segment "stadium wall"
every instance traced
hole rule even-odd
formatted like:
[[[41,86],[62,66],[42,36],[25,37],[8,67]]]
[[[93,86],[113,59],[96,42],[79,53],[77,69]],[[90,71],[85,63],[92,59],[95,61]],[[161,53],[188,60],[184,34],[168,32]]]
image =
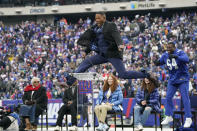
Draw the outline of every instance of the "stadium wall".
[[[0,8],[0,16],[12,16],[31,15],[54,15],[59,14],[78,13],[92,12],[103,11],[127,11],[146,10],[158,9],[169,8],[173,8],[192,7],[196,7],[197,5],[197,1],[195,0],[161,0],[157,1],[145,1],[137,2],[137,1],[118,3],[98,3],[94,4],[74,5],[68,5],[60,6],[56,5],[52,6],[44,6],[34,7],[30,6],[22,7],[2,8]]]
[[[21,22],[30,21],[34,21],[40,23],[42,22],[40,21],[47,20],[48,23],[53,24],[55,20],[55,17],[52,15],[31,15],[31,16],[29,15],[27,16],[0,16],[0,21],[3,21],[5,25],[10,25],[21,24]]]

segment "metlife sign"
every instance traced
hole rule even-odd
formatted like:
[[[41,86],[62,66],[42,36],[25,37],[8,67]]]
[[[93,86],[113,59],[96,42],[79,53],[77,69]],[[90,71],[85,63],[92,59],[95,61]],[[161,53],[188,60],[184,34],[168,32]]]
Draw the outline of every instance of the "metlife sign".
[[[155,4],[153,3],[141,3],[143,4],[138,4],[138,8],[154,8],[155,6]]]
[[[131,3],[131,6],[130,6],[132,10],[141,9],[148,9],[146,8],[150,9],[154,8],[158,8],[158,5],[156,3],[146,2],[141,2],[143,3],[139,2],[137,3]]]
[[[136,3],[131,3],[131,9],[137,9],[138,8],[138,4]]]

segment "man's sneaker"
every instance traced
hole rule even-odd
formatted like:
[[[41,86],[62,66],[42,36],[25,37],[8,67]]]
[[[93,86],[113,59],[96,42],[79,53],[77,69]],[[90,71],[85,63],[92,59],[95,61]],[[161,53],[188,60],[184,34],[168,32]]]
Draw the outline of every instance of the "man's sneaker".
[[[190,127],[192,123],[192,119],[190,118],[186,118],[184,125],[184,128],[189,128]]]
[[[103,130],[103,123],[99,123],[99,125],[96,130],[99,131]]]
[[[146,79],[147,77],[149,79],[151,75],[150,76],[150,72],[149,74],[146,69],[145,70],[144,68],[139,71],[143,73],[144,73]]]
[[[77,131],[79,129],[75,126],[73,126],[69,128],[69,131]]]
[[[164,120],[164,122],[163,120],[161,124],[163,125],[166,125],[174,120],[173,119],[171,116],[167,116]]]
[[[142,131],[143,130],[143,126],[141,125],[137,125],[135,129],[135,131]]]
[[[108,131],[109,130],[109,126],[107,124],[103,124],[103,131]]]
[[[83,127],[91,127],[91,124],[90,123],[86,124],[88,123],[86,122]]]
[[[60,126],[56,126],[54,130],[55,131],[60,131],[61,129],[61,127]]]

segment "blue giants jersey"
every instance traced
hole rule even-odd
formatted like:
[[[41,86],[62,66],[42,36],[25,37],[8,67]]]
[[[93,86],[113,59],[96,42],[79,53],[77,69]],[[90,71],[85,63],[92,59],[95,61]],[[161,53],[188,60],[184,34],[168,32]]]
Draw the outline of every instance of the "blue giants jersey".
[[[187,55],[184,51],[177,49],[176,49],[173,54],[175,54],[179,57],[175,59],[175,58],[170,59],[169,56],[168,52],[165,52],[162,56],[159,61],[160,61],[161,65],[166,65],[169,71],[169,81],[174,84],[177,84],[185,81],[189,81],[189,75],[187,63],[189,62],[189,59]]]

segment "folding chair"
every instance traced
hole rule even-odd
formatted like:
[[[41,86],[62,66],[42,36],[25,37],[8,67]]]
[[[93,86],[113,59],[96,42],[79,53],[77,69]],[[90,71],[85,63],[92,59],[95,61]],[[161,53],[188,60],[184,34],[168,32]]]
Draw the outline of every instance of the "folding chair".
[[[150,114],[154,114],[155,126],[155,131],[157,131],[157,115],[159,115],[160,125],[161,131],[162,131],[162,127],[161,122],[162,120],[161,116],[161,112],[158,112],[154,110],[152,110]],[[134,123],[135,119],[134,108],[133,109],[133,131],[134,131]],[[161,96],[159,96],[159,101],[161,106]]]
[[[68,112],[64,115],[66,115],[65,122],[66,126],[66,130],[68,131],[68,115],[70,115],[70,112]],[[89,123],[89,120],[87,115],[87,124]],[[87,130],[89,130],[89,126],[87,125]],[[63,130],[61,125],[61,131]]]
[[[123,112],[122,111],[116,112],[113,110],[109,110],[111,111],[107,111],[107,115],[113,115],[114,119],[115,127],[115,131],[116,131],[116,125],[117,127],[116,122],[116,116],[119,115],[121,116],[121,123],[122,131],[124,130],[123,127],[124,126],[123,123]],[[106,117],[106,121],[108,125],[108,117]]]
[[[117,127],[116,122],[116,116],[119,115],[121,116],[121,123],[122,131],[124,130],[123,127],[124,127],[123,122],[123,112],[122,111],[116,112],[113,110],[109,110],[111,111],[107,111],[107,115],[113,115],[114,118],[115,130],[116,131],[116,125]],[[96,115],[94,113],[94,131],[95,131],[95,126],[96,118],[95,120],[96,116],[95,118]],[[109,126],[108,121],[108,117],[106,117],[106,122]]]
[[[47,108],[42,112],[41,117],[41,131],[43,130],[43,116],[46,115],[46,128],[48,131],[48,112]]]
[[[161,112],[158,112],[154,110],[152,110],[150,114],[154,114],[155,126],[155,131],[157,131],[157,115],[159,115],[160,125],[161,131],[162,131],[162,127],[161,122],[162,118],[161,117]],[[134,123],[135,119],[134,108],[133,110],[133,131],[134,131]]]
[[[197,96],[193,95],[194,96],[190,96],[191,111],[191,112],[193,116],[193,120],[195,129],[196,129],[196,118],[197,108],[197,104],[196,99],[197,101]],[[183,114],[184,116],[184,108],[182,100],[182,97],[181,99],[181,105],[180,103],[181,110],[175,111],[173,113],[173,119],[174,121],[175,117],[176,114],[180,114],[181,116],[181,120],[183,124],[184,119]],[[173,120],[173,131],[174,131],[174,130],[175,126],[174,128],[175,124]]]
[[[68,115],[71,113],[68,112],[65,114],[66,116],[65,122],[66,126],[66,130],[68,131]],[[61,125],[61,131],[63,130]]]

